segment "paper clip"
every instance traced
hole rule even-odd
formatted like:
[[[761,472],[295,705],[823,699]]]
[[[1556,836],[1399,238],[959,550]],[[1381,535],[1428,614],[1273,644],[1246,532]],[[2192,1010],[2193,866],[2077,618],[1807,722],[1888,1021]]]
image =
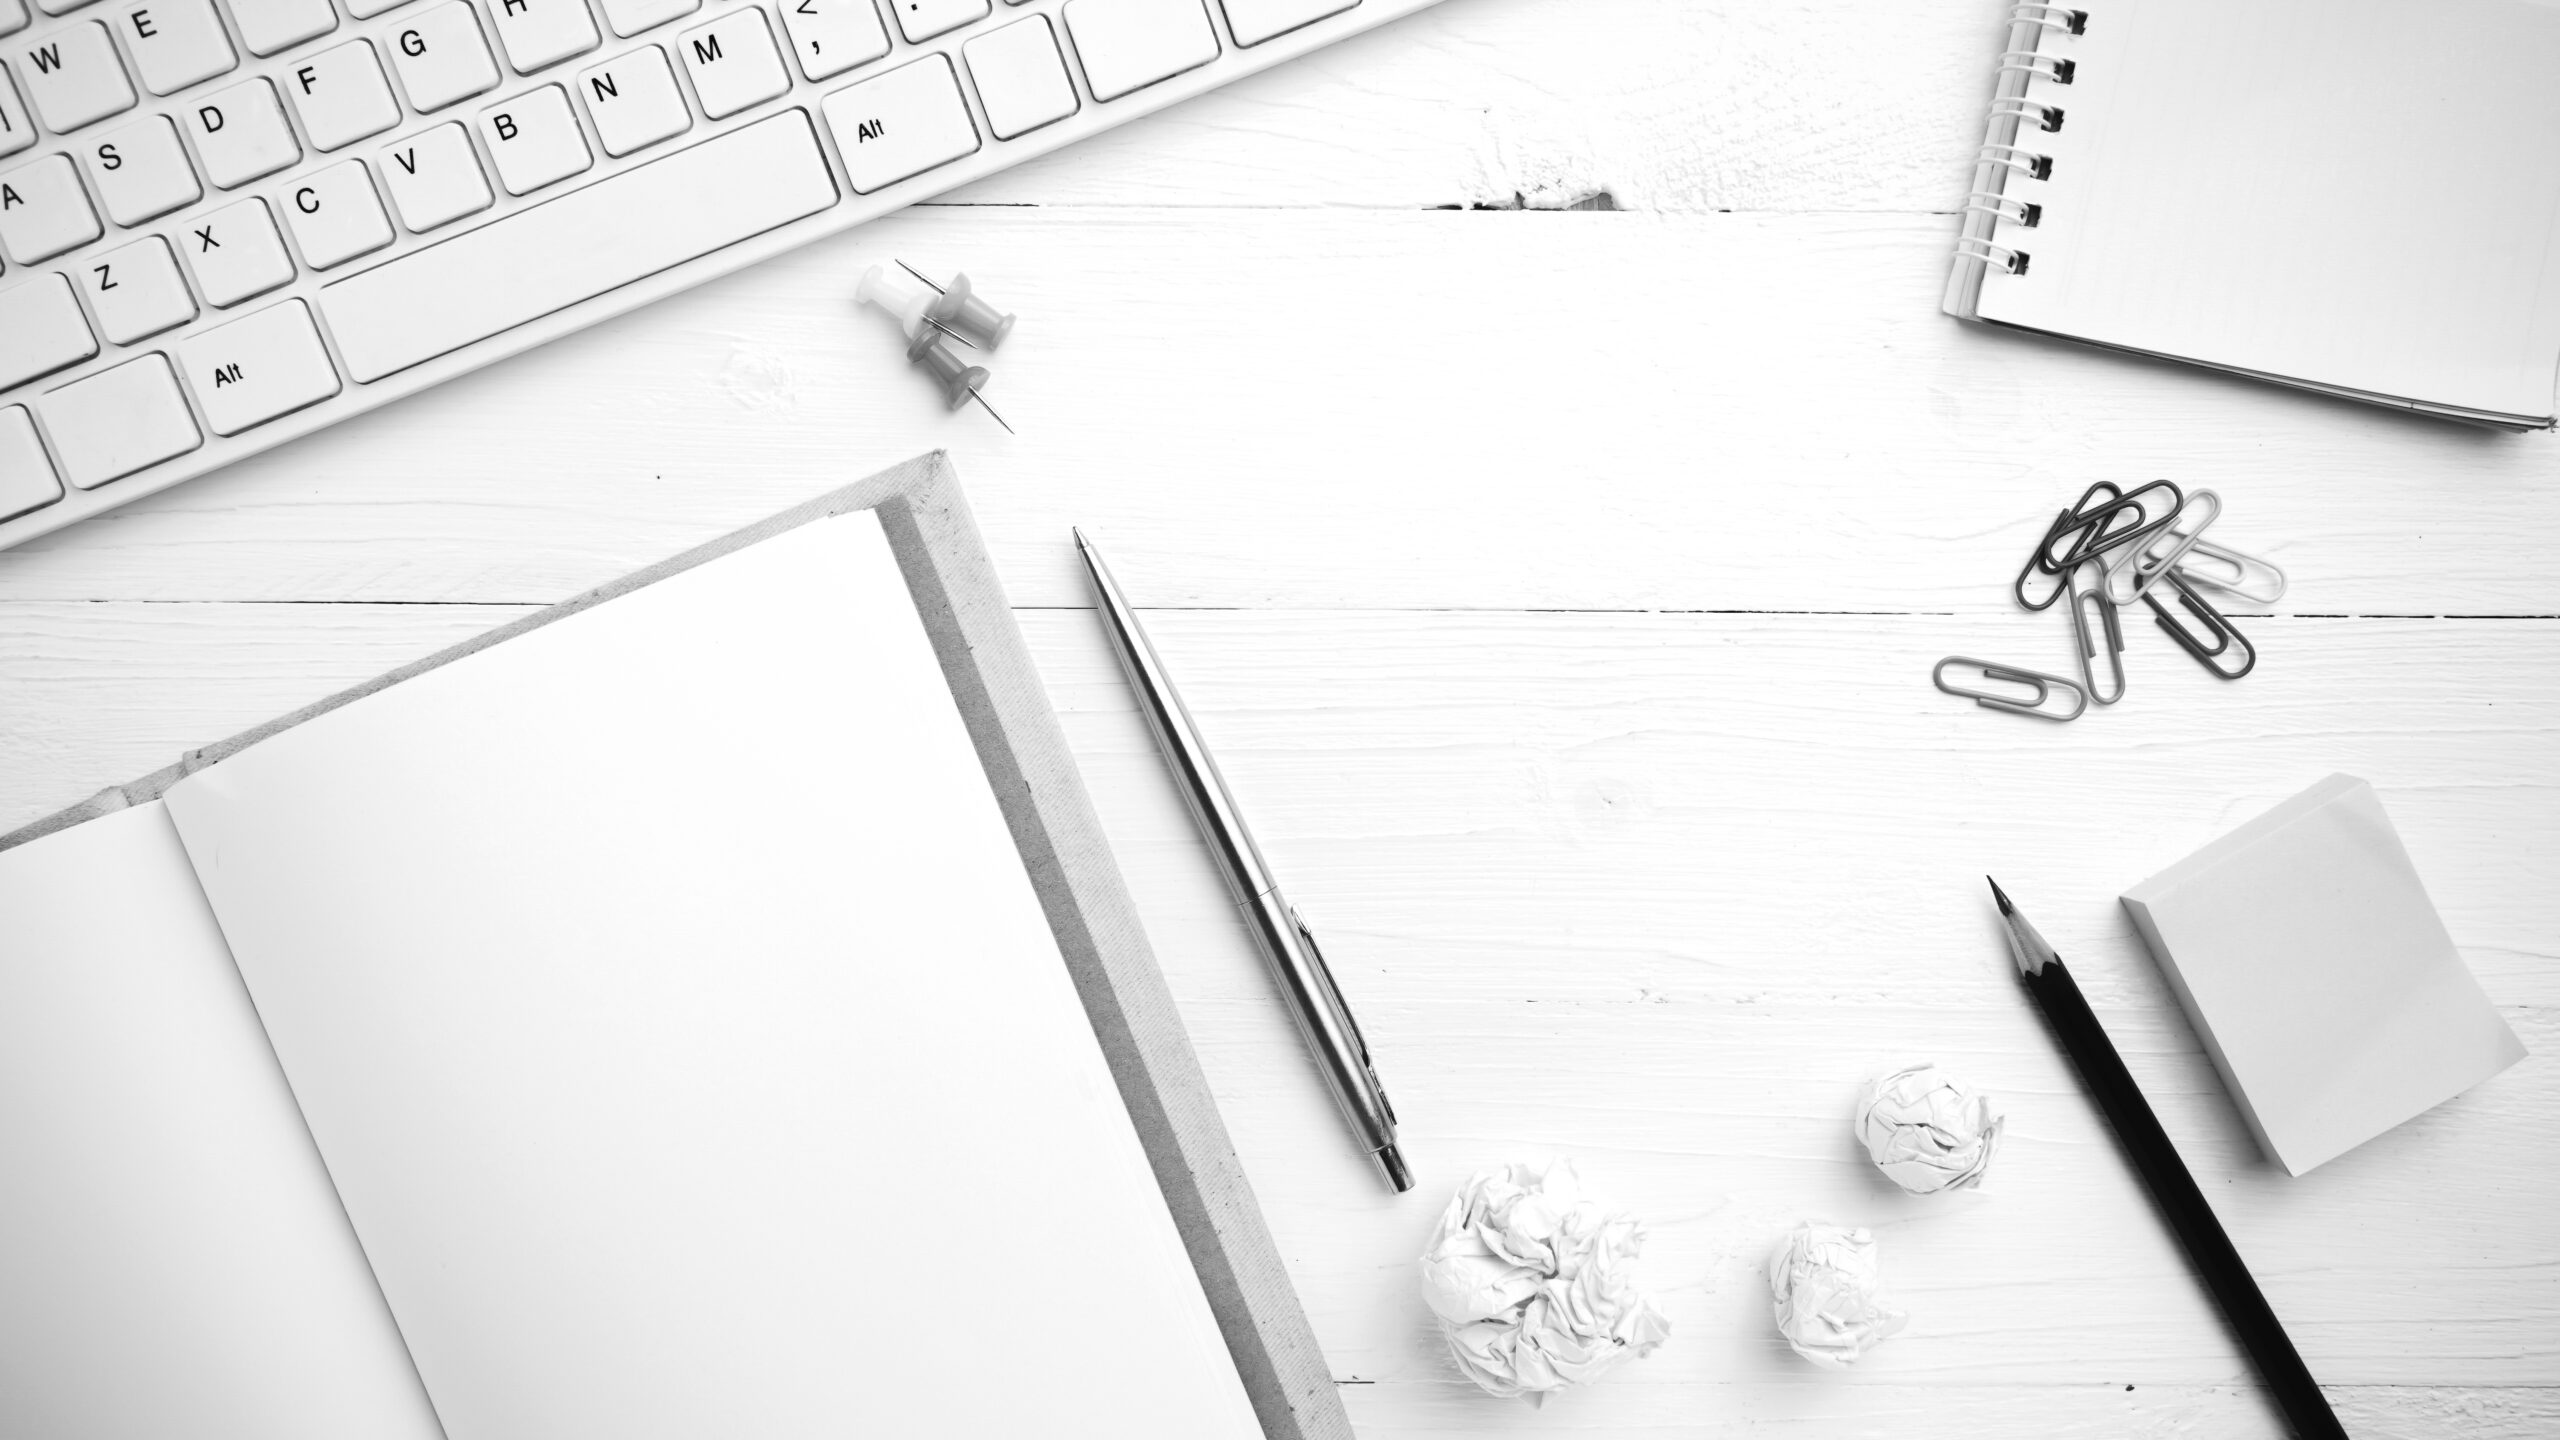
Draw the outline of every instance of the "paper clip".
[[[2058,722],[2074,720],[2086,709],[2089,694],[2079,684],[2059,676],[2001,666],[1969,657],[1953,656],[1941,660],[1933,670],[1933,684],[1944,693],[1973,699],[1981,706]],[[1969,666],[1979,671],[1984,681],[2011,683],[2033,688],[2032,696],[2023,698],[1992,691],[1950,685],[1946,672],[1950,666]],[[2066,713],[2057,713],[2044,707],[2056,691],[2069,697],[2072,708]]]
[[[2068,508],[2058,513],[2013,583],[2013,596],[2021,607],[2032,612],[2049,608],[2064,594],[2067,587],[2061,572],[2047,562],[2051,546],[2075,526],[2074,511]],[[2054,587],[2040,600],[2030,599],[2028,585],[2031,578],[2040,575],[2052,578]]]
[[[2040,543],[2037,556],[2038,568],[2048,575],[2063,575],[2069,567],[2063,563],[2063,556],[2094,542],[2090,527],[2100,508],[2121,498],[2122,492],[2108,481],[2092,483],[2077,501],[2057,518]]]
[[[2075,567],[2070,577],[2071,612],[2081,654],[2082,683],[2090,699],[2100,705],[2112,705],[2123,698],[2129,684],[2123,661],[2124,643],[2115,604],[2109,603],[2104,590],[2104,577],[2095,561]],[[2096,663],[2102,635],[2113,678],[2113,694],[2100,692]],[[2094,571],[2100,571],[2093,583],[2083,583],[2083,577]],[[2094,627],[2091,617],[2093,610],[2097,618]]]
[[[2055,552],[2058,545],[2065,555],[2077,554],[2098,543],[2101,528],[2122,512],[2112,504],[2122,498],[2122,492],[2110,482],[2101,481],[2091,484],[2076,503],[2059,513],[2042,537],[2028,563],[2013,584],[2013,596],[2024,609],[2037,612],[2050,607],[2064,592],[2063,578],[2070,569]],[[2053,591],[2040,601],[2029,599],[2028,582],[2032,573],[2056,578]]]
[[[2156,594],[2144,594],[2141,599],[2154,611],[2158,625],[2211,672],[2227,681],[2241,678],[2253,670],[2257,657],[2254,646],[2180,576],[2172,573],[2166,582],[2177,591],[2180,604],[2202,623],[2215,642],[2208,649],[2163,606]],[[2241,661],[2236,669],[2227,668],[2219,659],[2236,647]]]
[[[2127,547],[2107,564],[2102,584],[2108,599],[2121,607],[2142,598],[2198,544],[2204,531],[2218,519],[2223,508],[2217,492],[2201,489],[2188,496],[2184,505],[2171,517],[2172,527],[2144,545]],[[2174,523],[2199,509],[2206,512],[2192,527],[2180,528]],[[2119,575],[2132,576],[2130,591],[2119,597],[2117,582]]]
[[[2177,573],[2191,582],[2209,586],[2248,603],[2266,605],[2277,603],[2287,590],[2286,572],[2271,562],[2207,540],[2199,540],[2175,568]]]
[[[2144,544],[2178,517],[2187,500],[2175,483],[2163,479],[2142,485],[2080,516],[2090,524],[2070,550],[2050,560],[2055,572],[2064,572],[2080,562],[2100,558],[2123,547]],[[2152,492],[2165,492],[2167,506],[2155,520],[2151,514],[2159,499]],[[2133,524],[2114,529],[2117,518],[2128,513],[2138,517]]]

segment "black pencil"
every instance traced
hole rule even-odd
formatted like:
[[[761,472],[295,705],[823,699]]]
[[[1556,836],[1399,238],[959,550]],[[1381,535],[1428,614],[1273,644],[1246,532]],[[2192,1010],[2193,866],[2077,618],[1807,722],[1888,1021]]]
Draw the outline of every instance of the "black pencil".
[[[2346,1440],[2340,1423],[2061,959],[1993,881],[1991,885],[2024,985],[2043,1010],[2060,1043],[2112,1127],[2129,1160],[2269,1387],[2295,1433],[2305,1440]]]

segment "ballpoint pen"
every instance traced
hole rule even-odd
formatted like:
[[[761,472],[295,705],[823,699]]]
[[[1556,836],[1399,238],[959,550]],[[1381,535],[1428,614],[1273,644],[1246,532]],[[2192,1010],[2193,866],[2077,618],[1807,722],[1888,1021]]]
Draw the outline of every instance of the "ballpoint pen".
[[[2021,980],[2048,1018],[2058,1040],[2107,1119],[2127,1157],[2273,1393],[2276,1402],[2299,1440],[2347,1440],[2343,1427],[2058,954],[1993,880],[1991,888]]]
[[[1198,730],[1102,558],[1079,529],[1073,535],[1098,597],[1098,609],[1113,648],[1140,700],[1140,707],[1260,951],[1322,1073],[1323,1079],[1358,1141],[1396,1192],[1410,1190],[1415,1183],[1396,1142],[1394,1113],[1374,1069],[1357,1023],[1335,984],[1313,936],[1279,890]]]

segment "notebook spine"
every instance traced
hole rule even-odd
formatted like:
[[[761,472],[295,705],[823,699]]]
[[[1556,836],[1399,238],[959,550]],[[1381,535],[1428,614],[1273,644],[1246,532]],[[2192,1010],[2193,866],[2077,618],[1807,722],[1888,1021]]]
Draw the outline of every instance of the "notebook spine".
[[[2051,179],[2055,157],[2037,144],[2037,137],[2062,130],[2067,107],[2036,96],[2049,93],[2036,87],[2069,86],[2077,78],[2078,60],[2044,49],[2048,37],[2084,35],[2090,18],[2086,9],[2025,2],[2012,8],[2007,44],[1999,58],[1997,78],[1971,188],[1964,207],[1944,309],[1962,316],[1971,317],[1985,275],[1993,271],[2018,277],[2028,273],[2032,257],[2030,243],[2010,231],[2035,229],[2045,217],[2042,203],[2018,192],[2025,182]]]

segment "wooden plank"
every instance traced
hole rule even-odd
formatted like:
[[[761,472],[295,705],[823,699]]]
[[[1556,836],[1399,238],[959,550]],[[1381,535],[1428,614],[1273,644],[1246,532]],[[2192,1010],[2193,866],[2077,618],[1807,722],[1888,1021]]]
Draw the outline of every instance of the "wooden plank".
[[[1608,0],[1562,8],[1530,0],[1453,1],[980,184],[951,197],[968,204],[1414,208],[1448,205],[1563,207],[1603,194],[1620,209],[1696,213],[1730,210],[1951,212],[1962,204],[2009,8],[2005,3],[1844,8],[1795,0],[1747,6],[1703,6],[1684,0]]]
[[[2212,681],[2160,641],[2136,638],[2134,695],[2120,708],[2062,728],[1975,711],[1926,688],[1926,664],[1979,622],[1967,617],[1156,612],[1150,620],[1292,889],[1319,928],[1379,1050],[1426,1187],[1397,1201],[1367,1179],[1257,971],[1086,612],[1027,611],[1026,627],[1264,1202],[1364,1434],[1498,1433],[1530,1422],[1454,1386],[1412,1292],[1411,1262],[1449,1186],[1476,1164],[1560,1152],[1650,1225],[1645,1267],[1678,1327],[1661,1355],[1548,1415],[1598,1434],[1762,1421],[1780,1431],[1904,1422],[1921,1383],[2002,1397],[1984,1433],[2109,1433],[2131,1413],[2246,1434],[2250,1379],[2009,975],[1977,878],[1996,869],[2067,952],[2316,1370],[2394,1425],[2451,1429],[2467,1404],[2488,1433],[2529,1433],[2553,1413],[2547,1381],[2560,1357],[2560,1219],[2548,1204],[2544,1132],[2560,1083],[2537,1059],[2299,1181],[2257,1159],[2196,1043],[2112,900],[2115,891],[2334,767],[2374,778],[2469,960],[2538,1056],[2558,1046],[2560,896],[2546,883],[2560,773],[2560,623],[2285,619],[2265,626],[2266,667],[2237,686]],[[49,740],[0,773],[0,823],[12,823],[207,738],[503,618],[496,607],[0,604],[0,628],[31,640],[0,663],[0,732]],[[1815,1217],[1874,1226],[1911,1328],[1850,1377],[1815,1376],[1771,1340],[1756,1266],[1785,1225]],[[2012,1136],[1986,1193],[1915,1201],[1885,1187],[1849,1145],[1844,1111],[1866,1074],[1927,1056],[2001,1096]]]
[[[2090,480],[2171,476],[2224,494],[2222,538],[2274,556],[2297,576],[2286,608],[2313,613],[2560,614],[2560,573],[2544,555],[2560,524],[2560,437],[2492,435],[2171,367],[1993,334],[1934,311],[1949,222],[1931,216],[977,211],[910,214],[654,307],[0,557],[0,598],[549,602],[925,449],[950,445],[1018,604],[1083,604],[1064,531],[1079,522],[1104,539],[1143,604],[1193,606],[1960,611],[2021,649],[2056,622],[2009,613],[2008,583],[2045,522]],[[862,264],[892,256],[964,269],[1026,318],[998,357],[992,396],[1023,436],[932,401],[881,319],[847,300]]]
[[[1783,1440],[1885,1440],[1952,1434],[2098,1440],[2167,1436],[2280,1437],[2287,1434],[2278,1415],[2247,1387],[2093,1383],[1995,1387],[1807,1375],[1801,1384],[1724,1383],[1702,1387],[1644,1384],[1635,1377],[1640,1365],[1596,1389],[1533,1410],[1523,1402],[1494,1402],[1455,1379],[1434,1387],[1348,1386],[1345,1397],[1363,1440],[1403,1437],[1597,1436],[1628,1437],[1768,1436]],[[2544,1440],[2560,1426],[2560,1389],[2473,1390],[2450,1387],[2324,1387],[2350,1434],[2361,1436],[2461,1436],[2465,1440]]]

